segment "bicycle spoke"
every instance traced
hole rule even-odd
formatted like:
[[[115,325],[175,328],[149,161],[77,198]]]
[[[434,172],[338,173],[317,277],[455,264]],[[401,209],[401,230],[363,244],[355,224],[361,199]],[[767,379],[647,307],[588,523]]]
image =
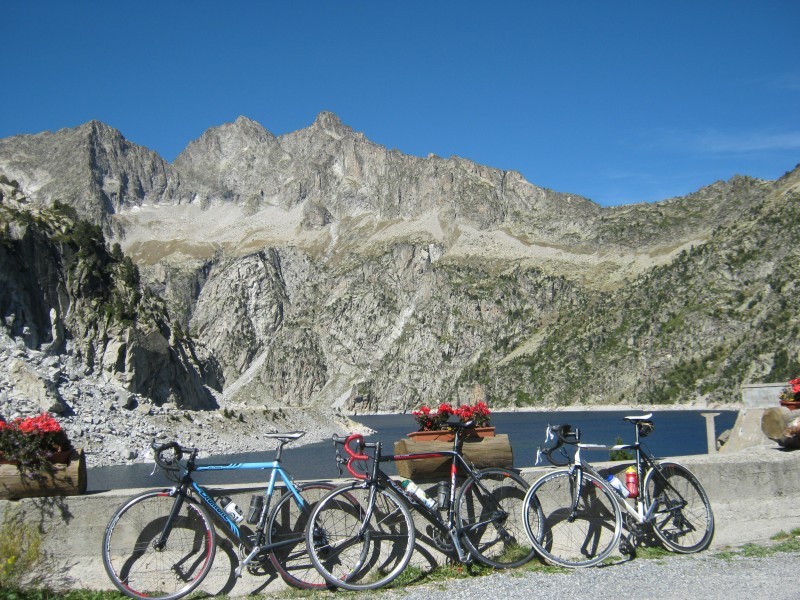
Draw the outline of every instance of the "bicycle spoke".
[[[609,491],[593,476],[584,473],[582,486],[577,491],[574,478],[566,471],[558,471],[543,477],[534,484],[529,493],[530,502],[535,501],[540,509],[541,521],[530,521],[529,526],[532,541],[541,555],[548,561],[561,566],[572,567],[587,567],[602,561],[614,550],[621,534],[621,516],[619,507]],[[528,519],[535,519],[537,513],[529,511]]]
[[[680,465],[673,463],[664,463],[655,467],[648,473],[645,483],[645,492],[648,503],[654,505],[651,522],[654,532],[669,550],[683,553],[696,552],[706,548],[710,543],[713,536],[714,526],[713,516],[707,495],[693,474]]]
[[[278,501],[268,521],[268,544],[283,543],[270,552],[270,561],[283,579],[290,585],[302,589],[326,588],[329,584],[314,566],[306,550],[305,531],[310,513],[317,502],[335,487],[330,484],[309,484],[297,487],[306,503],[305,509],[300,508],[293,494],[288,492]]]
[[[312,514],[312,524],[307,533],[306,541],[312,561],[330,583],[351,590],[374,589],[387,584],[400,574],[408,563],[413,549],[414,535],[413,522],[408,511],[394,495],[386,490],[376,490],[373,509],[369,512],[370,500],[370,488],[348,487],[336,491],[328,499],[321,501]]]
[[[151,597],[167,599],[181,597],[196,587],[206,575],[213,559],[215,545],[213,537],[213,527],[202,509],[185,500],[181,512],[173,521],[169,535],[161,549],[156,548],[156,542],[160,539],[175,499],[160,492],[149,492],[127,502],[112,519],[104,535],[103,550],[104,564],[111,580],[125,594],[139,598]]]
[[[523,521],[523,503],[528,486],[524,479],[505,469],[485,469],[468,478],[460,490],[457,502],[457,513],[460,530],[465,544],[474,557],[485,564],[498,568],[505,568],[519,566],[532,558],[535,553],[526,534]]]

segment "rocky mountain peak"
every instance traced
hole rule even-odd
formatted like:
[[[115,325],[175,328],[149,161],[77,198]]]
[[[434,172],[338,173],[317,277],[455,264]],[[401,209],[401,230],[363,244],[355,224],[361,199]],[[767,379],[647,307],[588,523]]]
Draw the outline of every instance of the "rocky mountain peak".
[[[316,129],[325,131],[332,135],[341,136],[353,131],[351,128],[343,124],[340,118],[334,113],[327,111],[322,111],[317,116],[311,127]]]
[[[84,135],[92,139],[103,141],[109,141],[113,140],[116,143],[128,143],[120,131],[98,120],[92,120],[75,128],[75,132],[80,135]],[[58,133],[68,134],[69,129],[61,129]]]
[[[276,137],[247,117],[210,129],[186,148],[171,166],[95,121],[71,131],[0,140],[0,172],[32,197],[64,200],[100,224],[105,218],[119,226],[121,249],[140,266],[149,289],[159,295],[191,342],[205,378],[223,390],[223,402],[255,408],[322,406],[356,410],[404,410],[433,399],[461,402],[467,390],[480,384],[497,406],[585,401],[575,383],[592,380],[592,401],[732,399],[734,385],[786,370],[798,362],[798,331],[785,326],[797,312],[797,263],[785,239],[797,239],[797,175],[770,182],[744,177],[711,184],[688,196],[657,203],[603,209],[585,198],[538,187],[514,172],[484,166],[464,158],[420,158],[376,145],[325,111],[306,128]]]

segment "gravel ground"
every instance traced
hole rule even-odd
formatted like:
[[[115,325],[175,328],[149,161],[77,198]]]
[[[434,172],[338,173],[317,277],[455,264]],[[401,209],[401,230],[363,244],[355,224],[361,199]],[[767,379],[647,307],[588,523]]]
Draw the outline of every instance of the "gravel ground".
[[[380,598],[400,598],[411,600],[496,598],[545,598],[549,600],[619,600],[682,599],[701,598],[711,600],[767,600],[800,600],[800,584],[792,574],[795,570],[794,561],[800,559],[800,553],[781,553],[759,558],[737,555],[730,558],[719,558],[714,552],[683,556],[673,555],[655,559],[638,559],[609,566],[559,572],[523,571],[505,572],[468,579],[456,579],[382,592]]]

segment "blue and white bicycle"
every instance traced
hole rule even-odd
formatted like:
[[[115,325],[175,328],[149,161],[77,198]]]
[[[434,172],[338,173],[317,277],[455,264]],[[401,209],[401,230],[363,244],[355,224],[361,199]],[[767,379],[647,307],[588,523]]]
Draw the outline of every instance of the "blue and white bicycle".
[[[311,563],[305,549],[305,529],[308,516],[315,502],[335,487],[329,483],[296,484],[280,465],[283,446],[303,436],[304,432],[265,434],[279,442],[274,461],[225,464],[196,464],[198,449],[182,447],[176,442],[153,446],[156,464],[178,483],[174,487],[147,491],[125,500],[112,517],[103,536],[102,552],[105,569],[114,585],[125,595],[135,598],[177,599],[197,588],[209,572],[215,556],[216,542],[215,524],[239,549],[240,560],[235,572],[237,578],[246,569],[257,574],[270,562],[281,577],[292,586],[304,589],[324,588],[328,585]],[[207,489],[193,480],[192,474],[197,472],[263,469],[272,471],[260,503],[258,497],[252,502],[246,524],[243,513],[231,507],[226,511],[212,498]],[[271,507],[278,477],[284,484],[286,492]]]

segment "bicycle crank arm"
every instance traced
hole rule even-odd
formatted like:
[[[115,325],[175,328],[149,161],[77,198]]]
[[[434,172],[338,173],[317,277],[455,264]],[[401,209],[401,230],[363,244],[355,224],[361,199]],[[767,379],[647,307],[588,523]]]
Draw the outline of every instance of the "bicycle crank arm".
[[[255,546],[245,558],[241,561],[239,565],[234,571],[235,577],[240,578],[244,570],[262,550],[263,547],[259,546]]]
[[[464,550],[460,540],[460,534],[455,528],[451,528],[448,532],[453,543],[453,546],[456,551],[459,561],[463,564],[468,565],[472,563],[472,555],[468,551]]]

